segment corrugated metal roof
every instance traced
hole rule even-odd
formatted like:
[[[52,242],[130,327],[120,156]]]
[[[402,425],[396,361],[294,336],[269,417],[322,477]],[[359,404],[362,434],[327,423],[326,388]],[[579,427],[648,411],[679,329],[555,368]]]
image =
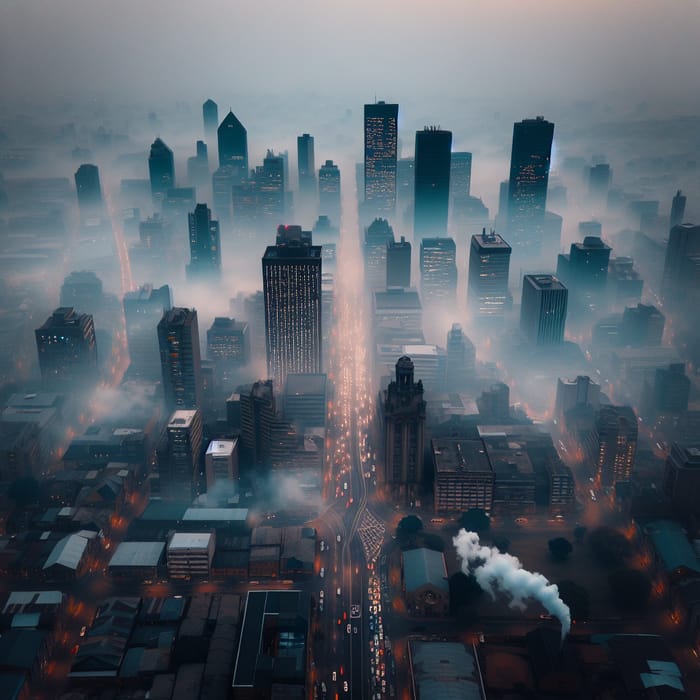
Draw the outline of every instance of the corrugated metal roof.
[[[443,553],[424,548],[410,550],[404,551],[402,555],[403,560],[404,578],[406,591],[413,591],[427,584],[431,585],[447,593],[448,587],[447,575]]]
[[[131,567],[153,567],[157,566],[162,556],[165,546],[164,542],[122,542],[117,548],[112,557],[109,564],[110,567],[124,566]]]
[[[681,525],[675,521],[665,520],[656,520],[648,524],[645,529],[652,540],[655,550],[660,557],[667,572],[673,572],[680,568],[685,568],[700,574],[700,562]]]
[[[59,540],[44,564],[43,569],[49,568],[54,565],[60,565],[70,569],[76,570],[84,553],[87,546],[87,539],[78,535],[73,534]]]

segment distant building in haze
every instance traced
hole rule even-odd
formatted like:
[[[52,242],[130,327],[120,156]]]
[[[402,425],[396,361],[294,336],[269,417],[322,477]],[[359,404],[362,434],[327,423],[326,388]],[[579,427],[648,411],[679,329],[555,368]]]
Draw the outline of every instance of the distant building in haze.
[[[235,181],[248,177],[248,157],[247,130],[230,110],[217,129],[219,168],[226,166],[231,169],[231,175]]]
[[[573,410],[588,407],[593,410],[598,410],[600,403],[600,385],[596,384],[590,377],[579,375],[573,380],[558,378],[554,414],[555,419],[560,422],[565,421],[568,413]]]
[[[520,322],[520,330],[528,341],[534,345],[556,345],[563,343],[567,312],[568,290],[557,278],[550,275],[525,275],[523,281]]]
[[[685,365],[681,363],[673,363],[665,367],[656,367],[653,377],[646,377],[642,388],[641,409],[645,417],[651,420],[660,415],[671,416],[679,416],[687,412],[691,386],[691,379],[685,375]]]
[[[414,381],[414,365],[409,357],[403,356],[396,362],[396,376],[380,398],[380,410],[384,433],[384,447],[385,481],[392,492],[395,502],[402,499],[409,503],[415,500],[423,485],[424,453],[424,428],[426,413],[426,404],[423,398],[423,386],[421,381]]]
[[[398,104],[388,104],[381,101],[374,104],[365,104],[364,109],[364,201],[371,215],[393,213],[396,206],[396,191],[398,128]]]
[[[78,202],[82,218],[93,216],[101,211],[103,206],[102,194],[99,176],[99,172],[97,166],[90,164],[81,164],[75,174],[75,182]]]
[[[571,243],[570,254],[562,254],[558,255],[557,276],[569,289],[578,303],[585,304],[601,300],[607,289],[607,280],[611,248],[597,236],[586,236],[582,243]]]
[[[415,148],[414,194],[414,240],[429,237],[441,236],[447,233],[449,201],[452,133],[435,127],[426,127],[423,131],[416,131]]]
[[[60,307],[47,319],[41,327],[35,330],[35,335],[42,381],[47,388],[69,392],[86,388],[96,383],[98,379],[97,351],[93,318],[90,314],[79,314],[71,307]]]
[[[212,142],[216,136],[219,121],[218,120],[218,106],[212,99],[207,99],[202,105],[204,132],[208,140]]]
[[[166,284],[156,290],[149,283],[132,292],[127,292],[124,296],[123,302],[127,340],[130,358],[129,375],[139,379],[156,380],[162,378],[157,327],[165,312],[172,308],[172,298],[170,289]]]
[[[321,246],[311,245],[311,232],[305,232],[298,226],[278,226],[276,246],[268,246],[262,260],[262,264],[268,375],[274,380],[275,386],[282,390],[288,373],[320,373],[322,352],[321,316],[322,276]]]
[[[663,482],[663,492],[670,500],[674,512],[682,517],[690,515],[700,516],[700,442],[690,444],[674,443],[666,461]]]
[[[341,206],[340,173],[338,166],[331,160],[326,160],[323,166],[320,168],[318,176],[319,198],[319,213],[328,216],[330,220],[337,224],[340,218]]]
[[[386,243],[386,287],[402,287],[407,288],[411,286],[411,243],[407,241],[402,235],[400,241],[394,241],[392,236]]]
[[[299,193],[302,205],[308,205],[315,199],[316,193],[316,178],[314,144],[314,137],[308,134],[303,134],[297,137],[297,153],[298,175]]]
[[[387,245],[394,241],[394,232],[388,221],[382,218],[376,218],[369,226],[365,228],[364,245],[365,275],[365,285],[368,290],[383,289],[386,283],[386,265]]]
[[[479,319],[502,319],[506,310],[513,302],[508,290],[509,268],[512,247],[500,236],[492,231],[489,235],[484,228],[481,235],[474,235],[471,239],[468,274],[468,303],[471,311]]]
[[[163,316],[157,327],[160,352],[163,389],[167,408],[172,411],[180,409],[191,410],[201,406],[203,397],[203,386],[197,313],[195,309],[175,307],[164,312]]]
[[[250,346],[249,327],[248,323],[237,321],[231,318],[221,317],[215,317],[214,322],[207,332],[207,357],[215,363],[222,379],[225,383],[236,369],[248,363],[250,356]]]
[[[446,345],[446,356],[447,360],[446,371],[446,389],[451,392],[459,389],[463,389],[475,375],[475,367],[476,351],[473,343],[464,333],[460,324],[453,324],[447,334]]]
[[[453,200],[460,200],[470,196],[471,173],[472,167],[472,153],[468,152],[452,152],[450,164],[450,187],[449,185],[450,197]]]
[[[420,249],[421,293],[424,305],[434,303],[452,305],[456,303],[457,276],[456,257],[456,244],[452,238],[426,238],[421,239]]]
[[[527,256],[538,256],[542,242],[554,125],[540,116],[535,119],[527,119],[514,124],[508,191],[508,235],[510,244],[521,254]]]
[[[165,199],[168,189],[175,187],[175,180],[174,159],[172,150],[158,137],[151,146],[148,162],[151,191],[154,201],[161,202]]]
[[[588,172],[588,184],[589,194],[593,199],[604,202],[607,200],[608,192],[610,188],[612,177],[610,165],[606,163],[600,163],[591,167]]]
[[[60,292],[60,306],[78,308],[94,315],[101,310],[103,299],[103,283],[93,271],[72,271],[64,280]]]
[[[196,143],[196,155],[187,159],[187,176],[189,184],[195,187],[200,187],[208,184],[210,174],[208,160],[208,150],[205,141],[198,140]]]
[[[598,479],[603,486],[613,486],[615,483],[629,481],[635,461],[638,433],[637,417],[633,409],[629,406],[620,406],[606,405],[601,407],[596,416],[595,426],[589,443],[591,456],[597,467]]]
[[[676,226],[682,224],[685,215],[686,203],[687,197],[683,195],[681,190],[678,190],[672,201],[669,224],[670,223],[669,229],[672,229]]]
[[[188,214],[190,253],[190,262],[187,268],[187,275],[190,280],[217,279],[221,272],[221,255],[219,222],[211,219],[211,210],[204,204],[200,203],[195,206],[195,211]]]
[[[676,308],[682,307],[691,308],[700,300],[700,225],[684,223],[674,226],[671,230],[667,246],[661,290],[664,303]]]

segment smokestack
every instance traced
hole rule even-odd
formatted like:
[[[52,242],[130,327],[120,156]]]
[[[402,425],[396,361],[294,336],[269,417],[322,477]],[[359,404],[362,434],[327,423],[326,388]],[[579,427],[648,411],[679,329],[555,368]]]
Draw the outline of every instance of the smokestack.
[[[534,599],[540,602],[546,610],[560,621],[562,642],[571,629],[571,619],[569,607],[559,597],[558,587],[550,583],[542,574],[530,572],[523,568],[518,558],[508,554],[500,552],[497,548],[480,545],[479,537],[477,533],[460,529],[458,535],[453,538],[453,544],[462,562],[462,571],[467,575],[472,574],[483,589],[495,599],[497,590],[510,595],[509,607],[523,610],[526,606],[525,599]]]

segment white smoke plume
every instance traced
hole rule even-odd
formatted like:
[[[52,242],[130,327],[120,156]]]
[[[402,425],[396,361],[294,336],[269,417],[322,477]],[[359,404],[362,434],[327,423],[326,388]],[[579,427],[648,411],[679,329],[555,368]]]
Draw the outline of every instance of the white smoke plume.
[[[548,582],[546,577],[539,573],[534,573],[524,569],[518,558],[506,553],[501,553],[497,548],[480,545],[479,534],[461,529],[457,536],[453,538],[453,543],[462,562],[462,569],[465,574],[472,574],[482,588],[495,598],[496,590],[511,595],[510,606],[522,610],[526,607],[525,599],[534,599],[540,602],[546,610],[560,621],[562,641],[570,631],[571,619],[569,607],[561,600],[557,586]]]

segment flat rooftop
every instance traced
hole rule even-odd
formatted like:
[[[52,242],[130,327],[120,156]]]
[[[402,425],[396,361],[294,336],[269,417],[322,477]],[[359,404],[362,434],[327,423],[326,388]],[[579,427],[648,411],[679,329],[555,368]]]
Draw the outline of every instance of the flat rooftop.
[[[313,394],[318,395],[326,393],[326,389],[327,375],[323,373],[315,374],[305,374],[291,373],[287,375],[286,386],[286,395],[292,395]]]
[[[207,448],[206,455],[217,457],[228,457],[234,452],[237,440],[212,440]]]
[[[168,423],[168,428],[189,428],[197,414],[197,410],[177,410],[171,416]]]
[[[453,438],[433,438],[432,443],[432,451],[434,456],[436,473],[462,473],[466,472],[479,473],[494,473],[482,440],[465,440]]]
[[[207,549],[212,537],[212,533],[188,533],[176,532],[172,537],[168,545],[168,550],[189,549]]]
[[[379,310],[385,309],[387,310],[396,309],[415,310],[420,311],[422,308],[418,292],[413,288],[406,289],[400,288],[391,288],[384,290],[379,290],[374,292],[374,307]]]
[[[161,559],[166,544],[162,542],[122,542],[117,548],[112,557],[109,563],[109,567],[154,567],[158,565]]]

